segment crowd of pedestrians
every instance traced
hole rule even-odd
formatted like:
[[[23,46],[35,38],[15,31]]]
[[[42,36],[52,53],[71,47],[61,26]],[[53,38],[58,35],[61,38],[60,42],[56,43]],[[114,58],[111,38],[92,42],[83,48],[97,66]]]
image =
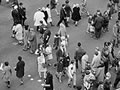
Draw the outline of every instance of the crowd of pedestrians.
[[[34,13],[33,20],[34,24],[34,28],[30,27],[30,25],[26,25],[25,21],[26,21],[27,17],[26,16],[26,9],[23,5],[23,3],[19,3],[19,2],[13,4],[11,13],[13,20],[12,33],[12,37],[16,39],[18,42],[18,44],[23,45],[23,51],[25,51],[29,50],[31,54],[33,54],[37,55],[38,72],[41,80],[43,77],[45,83],[41,85],[47,90],[52,90],[54,89],[53,80],[53,76],[48,69],[51,64],[49,61],[53,59],[53,50],[57,51],[56,52],[56,61],[53,66],[56,68],[56,77],[60,83],[65,82],[62,80],[62,76],[67,77],[68,77],[68,87],[72,87],[76,89],[80,90],[83,88],[85,90],[108,90],[112,87],[116,89],[118,84],[120,80],[120,60],[119,62],[120,56],[120,52],[118,52],[118,56],[114,54],[114,50],[119,47],[120,41],[120,19],[119,0],[109,0],[107,6],[106,11],[102,14],[100,10],[96,10],[98,11],[93,15],[88,12],[87,7],[87,2],[86,0],[82,0],[82,4],[81,5],[77,4],[74,4],[72,8],[69,4],[69,0],[65,0],[65,3],[61,5],[60,13],[58,12],[57,7],[57,6],[59,2],[56,0],[50,0],[50,4],[48,4],[44,7],[36,9],[38,10]],[[93,58],[91,63],[87,52],[82,47],[82,43],[78,41],[76,50],[74,54],[74,58],[72,61],[68,51],[69,43],[69,36],[67,32],[66,28],[70,28],[69,27],[70,18],[77,27],[79,25],[79,21],[84,17],[81,16],[86,15],[86,18],[88,18],[88,25],[87,32],[93,36],[97,39],[101,38],[100,37],[103,32],[108,32],[109,30],[109,24],[111,19],[112,21],[112,15],[114,14],[117,13],[118,15],[118,19],[113,27],[113,33],[112,40],[105,42],[102,49],[100,51],[100,47],[96,47],[94,53]],[[58,22],[56,26],[60,27],[59,28],[58,32],[54,35],[54,41],[53,45],[49,45],[49,39],[50,41],[52,31],[50,30],[49,26],[54,27],[51,12],[51,10],[55,10],[58,16],[60,17]],[[19,61],[15,67],[16,75],[20,80],[22,86],[23,85],[23,81],[25,62],[23,61],[21,56],[17,56]],[[10,88],[10,78],[12,74],[12,72],[11,67],[10,67],[8,62],[5,62],[2,69],[4,73],[3,78],[4,78],[8,88]],[[81,73],[82,77],[83,85],[77,86],[76,84],[77,76],[76,78],[77,73],[77,69],[79,69],[80,67],[81,66]],[[111,76],[112,68],[114,68],[115,66],[116,78],[113,86],[111,83]],[[37,38],[36,32],[39,33],[40,38],[39,36],[40,43],[38,43]],[[44,76],[42,77],[41,73],[44,73]]]

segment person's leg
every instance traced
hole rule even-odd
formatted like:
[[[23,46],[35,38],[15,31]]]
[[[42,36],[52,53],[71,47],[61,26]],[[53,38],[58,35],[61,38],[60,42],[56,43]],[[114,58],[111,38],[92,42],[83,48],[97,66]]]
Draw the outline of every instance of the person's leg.
[[[78,60],[76,60],[76,69],[78,69]]]
[[[76,88],[76,73],[74,73],[73,80],[73,88]]]
[[[63,20],[63,18],[60,18],[60,19],[59,21],[57,25],[58,27]]]
[[[22,84],[19,85],[23,85],[24,81],[23,83],[23,77],[20,77],[22,78],[18,78],[20,79],[20,83]]]
[[[120,79],[119,75],[118,77],[117,75],[114,83],[114,88],[116,88],[118,83],[119,83]]]
[[[41,74],[42,72],[39,71],[39,77],[41,78],[42,77]]]
[[[63,19],[66,27],[68,27],[67,19]]]

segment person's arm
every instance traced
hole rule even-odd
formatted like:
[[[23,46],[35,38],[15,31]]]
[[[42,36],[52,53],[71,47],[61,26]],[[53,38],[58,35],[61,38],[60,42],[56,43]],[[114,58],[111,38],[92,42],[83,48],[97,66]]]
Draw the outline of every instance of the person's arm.
[[[115,30],[117,29],[115,28],[117,27],[113,26],[113,33],[115,37],[116,35]]]

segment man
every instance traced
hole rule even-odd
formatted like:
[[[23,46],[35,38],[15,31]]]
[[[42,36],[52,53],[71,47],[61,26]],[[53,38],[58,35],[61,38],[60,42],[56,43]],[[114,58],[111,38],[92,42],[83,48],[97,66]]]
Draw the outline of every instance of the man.
[[[101,32],[103,24],[103,20],[104,20],[102,16],[101,17],[101,13],[100,10],[97,10],[97,14],[95,18],[94,24],[93,25],[95,28],[95,35],[97,39],[100,38],[101,34]]]
[[[23,26],[26,19],[26,8],[23,7],[23,3],[20,3],[19,6],[18,10],[19,10],[21,22],[21,23]]]
[[[49,4],[46,5],[46,9],[48,16],[47,23],[51,24],[51,26],[55,26],[52,24],[51,12]]]
[[[39,28],[39,26],[41,26],[40,20],[41,21],[42,21],[45,26],[47,26],[47,24],[44,19],[45,17],[44,13],[40,11],[42,10],[40,8],[35,12],[34,17],[34,26],[37,27],[37,32]]]
[[[45,89],[46,90],[53,90],[54,89],[53,84],[53,75],[49,72],[47,72],[47,75],[45,80],[45,84],[42,84],[42,85]]]
[[[61,21],[64,21],[66,27],[68,27],[68,24],[66,18],[66,17],[65,4],[62,4],[62,8],[60,10],[60,19],[57,25],[57,26],[61,25],[59,24],[63,22]]]
[[[24,74],[25,62],[23,61],[21,56],[18,56],[18,60],[19,60],[17,64],[15,69],[16,73],[16,75],[20,80],[21,84],[19,85],[23,85],[23,80]]]
[[[81,44],[82,43],[78,42],[78,46],[75,52],[74,58],[76,61],[76,69],[78,69],[78,62],[79,60],[81,65],[81,59],[82,57],[85,53],[84,49],[82,49]]]
[[[52,10],[54,9],[56,12],[58,16],[59,14],[56,7],[58,2],[58,0],[50,0],[51,11]]]
[[[18,6],[16,4],[13,8],[12,12],[11,12],[13,19],[13,23],[14,21],[13,25],[15,25],[19,23],[21,23],[19,11],[18,10]]]
[[[70,16],[72,12],[71,8],[69,4],[69,0],[66,0],[65,3],[65,8],[67,21],[68,22],[70,18]]]
[[[46,47],[46,43],[47,44],[49,40],[51,35],[51,31],[49,29],[45,29],[47,30],[44,32],[43,40],[45,48]]]
[[[114,5],[115,3],[116,9],[117,11],[119,8],[119,0],[113,0]]]
[[[116,21],[116,23],[113,27],[113,33],[115,40],[115,45],[117,48],[120,42],[120,38],[119,40],[120,36],[120,26],[119,21]]]

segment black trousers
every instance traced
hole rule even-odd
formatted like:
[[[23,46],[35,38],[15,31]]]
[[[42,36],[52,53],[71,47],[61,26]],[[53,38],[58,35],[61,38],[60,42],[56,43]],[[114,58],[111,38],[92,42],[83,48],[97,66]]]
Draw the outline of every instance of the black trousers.
[[[76,69],[78,69],[78,60],[76,60]]]
[[[100,38],[101,34],[101,28],[99,29],[95,29],[95,34],[96,38]]]
[[[120,75],[117,75],[114,83],[114,87],[116,88],[118,83],[119,83],[120,79]]]
[[[57,25],[57,26],[61,25],[59,24],[63,22],[61,21],[64,21],[66,27],[68,27],[68,25],[67,20],[63,17],[62,19],[61,17]]]

